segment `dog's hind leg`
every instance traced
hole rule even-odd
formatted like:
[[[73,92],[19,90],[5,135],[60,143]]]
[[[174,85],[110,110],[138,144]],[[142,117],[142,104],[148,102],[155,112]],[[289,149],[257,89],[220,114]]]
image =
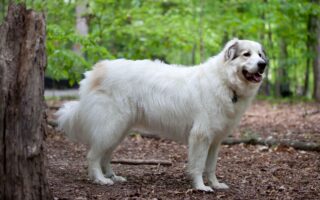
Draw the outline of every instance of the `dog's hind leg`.
[[[114,116],[114,120],[110,120],[106,123],[101,122],[98,124],[104,124],[101,126],[96,126],[95,131],[92,135],[91,140],[91,145],[90,143],[91,148],[88,154],[88,163],[89,177],[98,183],[111,185],[115,181],[124,181],[126,180],[122,177],[115,176],[114,172],[112,171],[110,163],[112,152],[123,139],[126,136],[129,125],[128,121],[128,117],[124,116],[118,116],[115,112]]]
[[[203,174],[205,166],[207,156],[209,148],[209,143],[210,143],[208,138],[205,134],[197,133],[192,133],[191,131],[189,138],[189,152],[188,156],[189,172],[190,173],[193,180],[193,184],[195,189],[203,191],[212,192],[213,190],[211,187],[204,185],[203,178]]]
[[[116,182],[125,182],[126,180],[127,179],[121,176],[117,176],[112,169],[111,163],[110,163],[112,155],[112,149],[106,151],[102,160],[101,161],[101,167],[103,171],[105,177],[109,178]]]
[[[224,183],[220,183],[217,178],[216,175],[216,167],[218,156],[218,152],[220,147],[220,143],[222,142],[215,142],[214,140],[213,144],[211,144],[208,155],[206,163],[206,172],[208,177],[209,183],[209,185],[216,189],[228,189],[229,187]]]
[[[105,152],[103,150],[96,146],[92,146],[87,155],[88,165],[89,177],[96,183],[104,185],[112,185],[114,182],[109,178],[104,177],[100,164],[102,159]]]

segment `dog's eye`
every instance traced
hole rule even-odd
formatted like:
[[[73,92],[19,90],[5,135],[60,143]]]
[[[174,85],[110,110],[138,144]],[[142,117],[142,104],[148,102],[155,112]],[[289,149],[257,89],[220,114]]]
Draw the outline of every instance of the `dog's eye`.
[[[251,55],[251,53],[249,52],[245,52],[243,55],[243,56],[248,57],[252,56]]]
[[[258,57],[262,57],[262,54],[261,53],[257,54],[260,56]]]

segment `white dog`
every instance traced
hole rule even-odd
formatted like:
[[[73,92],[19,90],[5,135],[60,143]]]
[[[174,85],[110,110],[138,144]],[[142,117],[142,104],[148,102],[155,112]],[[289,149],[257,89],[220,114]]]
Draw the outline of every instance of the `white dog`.
[[[188,157],[188,169],[193,181],[194,188],[204,191],[212,191],[212,187],[218,189],[229,188],[226,184],[219,182],[215,174],[218,152],[221,141],[228,136],[239,122],[241,117],[255,95],[261,83],[267,62],[262,46],[258,43],[251,41],[234,39],[227,43],[223,51],[216,56],[211,58],[207,62],[194,67],[185,67],[165,64],[159,61],[142,60],[134,61],[122,59],[111,61],[107,60],[97,63],[92,70],[86,73],[86,78],[81,81],[80,94],[80,100],[67,103],[57,112],[59,126],[64,129],[68,136],[89,145],[90,149],[87,156],[89,175],[96,183],[111,185],[116,181],[125,181],[126,179],[116,175],[112,170],[110,163],[112,152],[128,133],[130,129],[138,127],[184,143],[189,144]],[[209,186],[205,185],[203,179],[204,172],[207,176]]]

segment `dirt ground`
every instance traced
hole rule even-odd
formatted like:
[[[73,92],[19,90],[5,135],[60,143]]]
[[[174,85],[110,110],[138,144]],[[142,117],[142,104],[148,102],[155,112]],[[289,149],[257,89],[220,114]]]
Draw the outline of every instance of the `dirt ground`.
[[[268,147],[262,146],[242,145],[222,146],[219,156],[217,175],[219,180],[229,185],[230,189],[226,190],[216,190],[212,193],[207,193],[191,190],[191,182],[186,172],[187,160],[187,147],[169,140],[142,137],[138,135],[127,137],[117,149],[114,154],[113,159],[149,159],[168,160],[172,162],[172,166],[152,165],[135,165],[113,164],[114,171],[118,174],[127,178],[127,183],[116,183],[112,186],[104,186],[95,184],[87,177],[86,147],[66,139],[63,134],[48,126],[48,133],[46,141],[49,185],[56,199],[73,199],[77,200],[94,199],[305,199],[320,199],[320,152],[303,151],[279,146]],[[233,137],[271,137],[279,139],[289,139],[303,141],[308,141],[320,143],[320,105],[313,103],[299,103],[292,104],[286,103],[274,104],[264,101],[256,101],[243,118],[240,126],[234,133]],[[57,102],[48,101],[48,105],[57,105]],[[52,110],[48,110],[50,120],[52,115]]]

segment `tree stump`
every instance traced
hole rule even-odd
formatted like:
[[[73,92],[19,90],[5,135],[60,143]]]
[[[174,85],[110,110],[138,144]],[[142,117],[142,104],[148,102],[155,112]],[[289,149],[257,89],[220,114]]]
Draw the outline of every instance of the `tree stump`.
[[[44,164],[45,159],[43,149],[43,142],[45,134],[44,91],[44,71],[46,64],[45,37],[45,18],[43,14],[38,14],[31,10],[26,10],[25,5],[10,5],[8,9],[8,14],[4,22],[0,27],[0,199],[13,199],[17,200],[22,199],[26,200],[33,199],[52,199],[50,191],[49,193]]]

